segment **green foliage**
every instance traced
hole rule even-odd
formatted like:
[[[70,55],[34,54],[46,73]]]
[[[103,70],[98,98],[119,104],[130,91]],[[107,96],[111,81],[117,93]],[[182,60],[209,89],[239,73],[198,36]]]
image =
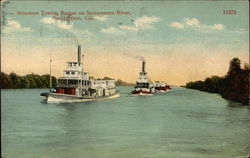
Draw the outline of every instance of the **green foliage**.
[[[108,77],[105,76],[102,80],[114,80],[112,78]]]
[[[116,86],[129,86],[134,84],[128,83],[127,82],[120,80],[122,79],[119,79],[115,82]]]
[[[238,58],[233,58],[230,62],[229,70],[228,70],[227,74],[223,77],[213,76],[209,78],[206,78],[205,81],[201,81],[189,82],[186,85],[187,88],[195,89],[208,92],[216,93],[220,93],[224,98],[240,102],[246,105],[249,105],[249,65],[245,64],[243,70],[240,66],[241,62]]]
[[[19,86],[18,84],[18,88],[30,88],[30,80],[26,77],[21,77],[20,80],[21,80]],[[33,88],[33,87],[32,86],[32,88]]]
[[[231,77],[235,75],[238,75],[239,71],[241,71],[241,65],[240,67],[241,62],[240,59],[236,58],[233,58],[230,62],[230,66],[228,71],[226,77]]]
[[[25,76],[29,82],[29,86],[27,86],[27,88],[36,88],[38,85],[35,81],[34,75],[32,74],[28,75]],[[21,87],[24,88],[25,88],[25,87]]]
[[[104,76],[106,77],[101,78],[97,78],[96,80],[114,80],[112,78],[108,77]],[[91,78],[95,79],[93,76],[90,76],[90,78],[93,77]]]
[[[90,81],[91,80],[94,80],[96,78],[92,76],[89,76]]]
[[[20,76],[19,76],[13,72],[11,73],[10,73],[9,77],[12,82],[13,86],[12,84],[12,88],[18,88],[19,83],[20,85],[21,80]]]
[[[16,74],[13,72],[9,74],[9,75],[2,72],[0,75],[0,87],[1,89],[12,88],[49,88],[49,84],[50,76],[49,74],[43,75],[41,76],[37,74],[29,74],[24,76],[20,76]],[[56,87],[56,77],[52,76],[52,87]]]
[[[117,79],[119,80],[115,81],[115,85],[118,86],[130,86],[134,84],[132,84],[127,82],[120,79]],[[115,80],[113,79],[109,77],[106,76],[102,78],[97,78],[97,80]],[[92,76],[90,76],[90,79],[96,79]]]
[[[12,86],[12,82],[9,76],[6,74],[2,72],[0,74],[0,88],[2,89],[7,88],[11,88]]]

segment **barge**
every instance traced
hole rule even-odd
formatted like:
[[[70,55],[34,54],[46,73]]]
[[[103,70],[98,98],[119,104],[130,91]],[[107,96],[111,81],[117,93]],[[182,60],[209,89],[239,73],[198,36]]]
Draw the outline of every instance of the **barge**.
[[[155,81],[154,84],[156,93],[157,92],[165,92],[171,90],[171,87],[166,83],[158,81]]]

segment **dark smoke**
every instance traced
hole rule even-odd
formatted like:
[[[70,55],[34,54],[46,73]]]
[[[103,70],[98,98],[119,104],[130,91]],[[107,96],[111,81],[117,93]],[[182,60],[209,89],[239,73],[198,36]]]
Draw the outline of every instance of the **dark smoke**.
[[[124,56],[129,57],[140,60],[141,61],[145,61],[145,58],[142,56],[135,55],[126,53],[123,53],[123,55],[126,55]]]

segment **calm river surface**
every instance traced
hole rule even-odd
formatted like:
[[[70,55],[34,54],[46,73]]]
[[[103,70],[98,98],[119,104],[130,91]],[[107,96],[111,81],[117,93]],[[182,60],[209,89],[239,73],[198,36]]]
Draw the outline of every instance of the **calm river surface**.
[[[81,103],[71,103],[49,104],[43,103],[39,94],[48,90],[42,89],[2,90],[1,111],[2,133],[1,131],[2,155],[5,158],[116,158],[234,158],[248,155],[250,150],[250,138],[249,134],[250,124],[250,108],[241,106],[226,100],[217,95],[178,87],[174,87],[172,91],[152,96],[131,96],[129,93],[134,87],[117,87],[121,92],[121,97],[116,99]]]

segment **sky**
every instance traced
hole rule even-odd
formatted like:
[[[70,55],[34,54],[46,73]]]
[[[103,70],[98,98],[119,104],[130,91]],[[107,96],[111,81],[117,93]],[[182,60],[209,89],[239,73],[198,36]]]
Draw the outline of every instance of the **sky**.
[[[213,75],[224,76],[228,69],[230,60],[234,57],[238,57],[243,62],[249,63],[249,7],[247,1],[5,1],[1,5],[2,9],[1,20],[1,67],[2,71],[7,73],[14,72],[20,75],[32,73],[39,74],[49,74],[49,69],[50,53],[52,57],[52,75],[61,77],[66,67],[66,61],[77,61],[77,45],[81,45],[84,56],[84,71],[89,72],[91,76],[100,77],[108,76],[117,79],[121,79],[132,83],[136,81],[141,68],[141,59],[146,60],[146,70],[151,80],[154,81],[158,80],[166,82],[172,85],[183,85],[187,82],[191,81],[202,80]],[[66,17],[69,12],[78,13],[71,16],[79,19],[77,20],[60,20],[59,17]],[[225,10],[233,10],[234,14],[225,14]],[[87,12],[91,13],[98,12],[103,14],[95,15],[87,15]],[[121,11],[125,14],[117,14],[117,11]],[[84,12],[84,15],[79,15],[80,12]],[[63,15],[60,14],[64,11]]]

